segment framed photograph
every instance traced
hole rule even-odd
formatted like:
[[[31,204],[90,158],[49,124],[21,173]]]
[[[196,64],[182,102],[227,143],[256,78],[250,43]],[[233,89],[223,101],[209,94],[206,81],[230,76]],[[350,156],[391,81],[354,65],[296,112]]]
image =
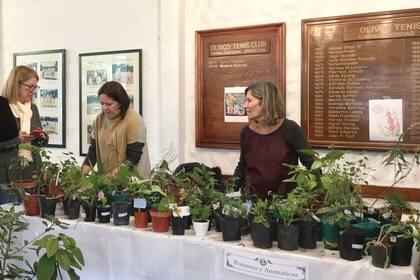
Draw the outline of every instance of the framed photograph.
[[[240,131],[248,122],[248,118],[243,108],[245,100],[244,90],[251,84],[258,81],[272,81],[279,89],[280,93],[285,101],[285,23],[275,23],[273,24],[239,27],[233,28],[196,31],[196,146],[208,148],[225,148],[238,149],[240,144]]]
[[[13,62],[14,66],[23,65],[27,66],[35,70],[39,77],[38,85],[40,89],[38,93],[34,95],[33,102],[37,107],[39,111],[42,125],[44,130],[49,136],[49,142],[48,147],[55,147],[62,148],[66,147],[66,137],[65,104],[66,100],[65,89],[65,49],[52,50],[29,52],[13,53]]]
[[[98,92],[99,88],[107,81],[116,81],[122,84],[130,98],[133,109],[142,115],[142,79],[141,75],[142,63],[142,53],[141,49],[134,49],[128,50],[89,53],[79,54],[79,68],[80,114],[80,155],[86,155],[89,147],[94,120],[101,111],[101,107],[99,103]]]

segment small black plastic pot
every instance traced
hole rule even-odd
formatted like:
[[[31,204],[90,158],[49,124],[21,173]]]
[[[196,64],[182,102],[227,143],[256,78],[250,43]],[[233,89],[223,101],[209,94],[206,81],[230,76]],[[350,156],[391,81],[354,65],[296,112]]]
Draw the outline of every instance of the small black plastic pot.
[[[185,233],[185,228],[186,220],[182,217],[176,217],[172,216],[171,219],[172,231],[173,235],[184,235]]]
[[[273,244],[273,241],[271,232],[271,228],[259,223],[252,223],[251,226],[253,245],[258,248],[264,248],[262,249],[272,248]]]
[[[222,228],[222,232],[223,240],[226,241],[236,241],[241,240],[241,219],[239,218],[229,218],[225,217],[224,219],[223,217]]]
[[[401,266],[409,266],[411,263],[412,255],[412,251],[414,243],[413,238],[405,238],[401,235],[402,236],[395,236],[390,238],[391,242],[393,246],[391,257],[391,264]]]
[[[88,204],[83,204],[83,208],[85,213],[85,217],[84,220],[86,222],[95,222],[96,218],[96,203],[92,205]]]
[[[301,222],[299,225],[299,247],[306,249],[312,249],[316,248],[317,244],[317,233],[318,223],[314,222]]]
[[[383,268],[387,268],[390,266],[392,250],[392,246],[384,246],[371,244],[369,248],[370,248],[370,252],[372,257],[372,265],[376,267]]]
[[[363,231],[359,229],[355,228],[348,228],[340,235],[339,242],[339,251],[340,257],[347,260],[352,261],[360,260],[362,258],[363,252],[365,235]]]
[[[222,232],[223,214],[222,216],[221,210],[216,210],[214,213],[215,229],[218,232]]]
[[[81,205],[80,201],[72,199],[71,199],[64,200],[64,209],[68,208],[67,209],[67,213],[68,219],[78,219],[80,216],[80,205]]]
[[[56,198],[48,198],[44,196],[42,197],[40,197],[40,213],[42,218],[46,218],[48,216],[55,216],[56,206]]]
[[[290,251],[297,250],[299,242],[298,243],[299,235],[299,226],[298,224],[294,224],[286,225],[279,221],[277,224],[277,231],[278,229],[277,235],[278,247],[284,250]]]
[[[129,224],[130,216],[131,202],[129,201],[115,201],[112,203],[113,221],[114,225],[120,226],[121,225],[127,225]]]
[[[101,223],[108,223],[110,222],[111,214],[111,206],[105,206],[99,205],[97,206],[97,210],[98,222]]]

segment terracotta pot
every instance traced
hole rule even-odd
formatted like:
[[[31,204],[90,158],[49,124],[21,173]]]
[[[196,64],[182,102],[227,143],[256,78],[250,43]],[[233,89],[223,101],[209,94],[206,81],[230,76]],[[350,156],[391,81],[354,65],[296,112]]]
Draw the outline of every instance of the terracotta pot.
[[[32,180],[18,180],[20,181],[16,181],[12,182],[13,185],[17,185],[21,187],[26,190],[29,189],[34,189],[36,186],[36,181]]]
[[[148,224],[149,216],[149,211],[147,210],[145,211],[136,211],[134,212],[135,222],[135,227],[138,228],[147,228]]]
[[[169,226],[170,222],[171,212],[160,212],[155,209],[150,210],[150,212],[152,220],[152,228],[154,232],[166,232],[169,230]]]
[[[24,204],[26,212],[26,215],[31,216],[38,216],[40,213],[39,202],[39,198],[43,195],[33,194],[31,195],[29,195],[24,198]]]

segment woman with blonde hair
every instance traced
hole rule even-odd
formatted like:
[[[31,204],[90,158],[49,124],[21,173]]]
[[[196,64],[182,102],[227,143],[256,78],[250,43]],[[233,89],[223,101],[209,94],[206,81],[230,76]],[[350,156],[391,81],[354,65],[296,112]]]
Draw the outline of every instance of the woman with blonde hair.
[[[298,158],[305,166],[310,167],[313,161],[313,157],[302,153],[298,150],[306,149],[310,149],[309,144],[298,124],[293,121],[286,118],[284,108],[284,104],[276,86],[270,82],[258,82],[251,85],[245,89],[245,93],[246,97],[244,107],[248,116],[249,124],[242,129],[240,137],[240,158],[234,174],[238,179],[238,186],[243,186],[246,177],[250,178],[252,192],[259,198],[266,198],[270,191],[279,195],[284,196],[292,190],[293,186],[282,183],[282,181],[288,178],[289,168],[283,164],[289,164],[294,165],[298,163]]]
[[[34,162],[41,160],[39,155],[34,155],[29,149],[19,149],[18,146],[21,142],[30,145],[45,145],[48,141],[48,136],[42,130],[39,112],[36,105],[32,103],[33,95],[37,93],[39,89],[38,83],[39,79],[38,74],[31,68],[24,66],[18,66],[13,68],[2,91],[2,96],[8,100],[10,108],[16,122],[17,128],[19,132],[17,136],[6,141],[2,142],[2,146],[9,152],[1,157],[0,162],[0,183],[7,183],[21,178],[25,180],[31,180],[36,167],[41,165]],[[18,156],[23,158],[27,161],[28,166],[22,170],[21,174],[12,173],[12,169],[10,165],[14,164],[18,162]]]

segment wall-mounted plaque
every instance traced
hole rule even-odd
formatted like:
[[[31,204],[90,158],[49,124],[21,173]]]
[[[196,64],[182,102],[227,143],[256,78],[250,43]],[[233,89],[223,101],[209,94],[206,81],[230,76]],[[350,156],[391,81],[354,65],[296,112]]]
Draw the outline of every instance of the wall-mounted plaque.
[[[285,92],[285,23],[281,23],[234,28],[200,31],[196,31],[196,147],[223,148],[239,148],[239,138],[241,129],[248,123],[246,113],[243,109],[243,104],[245,99],[244,90],[250,84],[257,81],[270,81],[277,85],[284,100]]]
[[[412,125],[420,121],[420,9],[405,10],[325,18],[302,20],[302,29],[302,127],[313,147],[326,147],[332,144],[342,148],[379,150],[391,148],[399,134],[413,126],[407,133],[405,138],[406,148],[412,148],[420,142],[420,126]]]

